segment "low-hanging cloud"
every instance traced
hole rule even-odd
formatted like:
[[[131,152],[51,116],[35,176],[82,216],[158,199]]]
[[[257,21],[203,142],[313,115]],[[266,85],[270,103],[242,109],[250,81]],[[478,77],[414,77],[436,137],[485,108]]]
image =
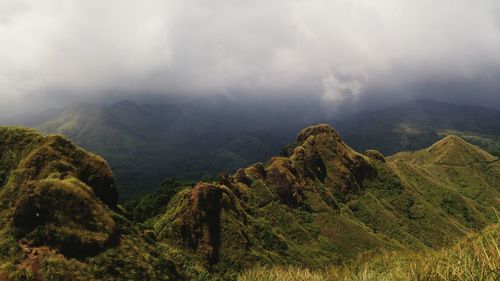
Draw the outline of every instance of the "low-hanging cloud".
[[[434,96],[475,100],[499,101],[500,55],[500,2],[493,0],[476,1],[464,0],[416,0],[410,1],[388,0],[277,0],[271,1],[215,0],[211,1],[191,0],[132,0],[128,1],[108,0],[43,0],[4,0],[0,4],[0,111],[29,103],[34,105],[102,98],[111,93],[152,93],[184,95],[198,95],[216,93],[262,96],[309,96],[333,104],[385,96],[394,98]]]

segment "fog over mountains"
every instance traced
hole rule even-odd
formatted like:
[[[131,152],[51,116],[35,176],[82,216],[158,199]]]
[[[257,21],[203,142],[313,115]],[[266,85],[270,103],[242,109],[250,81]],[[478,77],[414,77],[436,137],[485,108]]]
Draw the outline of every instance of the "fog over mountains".
[[[37,0],[0,0],[0,280],[117,280],[253,281],[358,280],[500,280],[500,66],[500,0],[375,0],[210,0]]]
[[[214,177],[254,163],[267,161],[271,156],[286,153],[287,146],[293,145],[296,133],[300,128],[317,123],[327,123],[335,127],[348,145],[357,150],[376,149],[388,156],[401,151],[412,151],[427,147],[447,135],[457,135],[495,155],[500,155],[500,111],[487,108],[421,100],[333,118],[317,109],[315,103],[279,105],[239,102],[221,95],[215,98],[200,98],[178,103],[164,104],[146,104],[124,101],[109,105],[87,104],[76,104],[65,108],[29,115],[19,115],[8,123],[37,128],[44,133],[59,133],[68,137],[79,145],[106,158],[114,171],[122,200],[156,189],[167,177],[196,180],[205,177]]]
[[[151,95],[165,99],[186,99],[198,96],[207,97],[223,94],[233,98],[256,102],[272,100],[312,100],[335,112],[347,109],[371,109],[375,106],[417,99],[431,99],[499,108],[500,102],[500,4],[496,1],[401,1],[387,0],[374,2],[362,1],[256,1],[252,2],[217,0],[209,5],[198,1],[129,1],[125,3],[114,1],[61,1],[7,0],[0,3],[0,35],[3,43],[0,47],[0,112],[4,114],[21,113],[85,102],[90,103],[114,103],[126,99],[148,104]]]

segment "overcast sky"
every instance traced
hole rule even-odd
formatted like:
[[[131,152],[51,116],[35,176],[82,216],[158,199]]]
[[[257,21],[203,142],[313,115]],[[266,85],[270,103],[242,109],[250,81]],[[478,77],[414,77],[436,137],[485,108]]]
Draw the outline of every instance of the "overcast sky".
[[[125,1],[97,0],[0,0],[0,110],[20,109],[22,105],[52,105],[83,100],[102,99],[118,93],[129,95],[145,93],[188,95],[226,94],[230,95],[291,97],[311,97],[333,105],[356,102],[364,103],[409,98],[433,98],[485,104],[498,107],[500,100],[500,0],[369,0],[215,0],[207,1],[129,0]]]

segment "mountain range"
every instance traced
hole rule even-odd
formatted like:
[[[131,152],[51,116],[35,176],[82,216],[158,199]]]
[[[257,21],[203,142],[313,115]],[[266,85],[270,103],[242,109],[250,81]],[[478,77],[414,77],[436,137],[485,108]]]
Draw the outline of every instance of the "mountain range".
[[[156,189],[165,178],[174,178],[195,180],[217,176],[223,172],[233,172],[240,167],[265,160],[281,152],[286,145],[293,146],[295,132],[312,123],[325,122],[338,129],[347,144],[357,150],[376,149],[388,156],[400,151],[413,151],[427,147],[447,135],[457,135],[495,155],[500,155],[500,112],[482,107],[457,105],[430,101],[417,101],[374,111],[365,111],[339,119],[333,120],[321,115],[310,114],[313,110],[307,108],[289,107],[281,111],[260,104],[244,105],[219,95],[216,99],[198,99],[183,103],[159,105],[143,104],[125,101],[110,105],[79,104],[74,106],[16,119],[10,122],[36,128],[42,132],[62,134],[84,148],[103,156],[108,160],[116,176],[116,180],[122,199],[129,199]]]
[[[223,98],[207,102],[200,101],[179,105],[141,105],[126,101],[109,106],[85,105],[78,105],[63,110],[43,121],[29,124],[46,133],[60,133],[70,138],[83,147],[106,157],[110,162],[117,176],[117,181],[125,197],[136,195],[157,188],[160,182],[167,177],[174,177],[190,179],[199,179],[205,176],[213,176],[223,171],[231,171],[238,167],[268,158],[286,144],[288,132],[292,128],[281,128],[269,112],[254,107],[249,109],[235,104]]]
[[[358,150],[371,149],[376,149],[388,155],[402,151],[423,149],[447,135],[457,135],[468,141],[477,145],[498,156],[500,155],[500,111],[478,106],[452,104],[425,100],[421,100],[374,111],[361,112],[339,121],[330,123],[336,127],[349,145]]]
[[[0,190],[0,278],[10,280],[183,280],[233,280],[238,273],[259,265],[285,265],[312,268],[346,264],[367,253],[387,252],[418,253],[452,245],[472,232],[481,230],[497,221],[495,210],[500,207],[500,159],[457,136],[447,136],[425,149],[413,152],[403,152],[387,157],[374,149],[358,153],[348,146],[334,129],[327,125],[314,125],[300,131],[293,145],[264,164],[256,163],[233,173],[193,184],[173,181],[164,183],[170,186],[138,201],[124,209],[118,202],[118,194],[110,167],[104,159],[79,148],[62,136],[44,136],[32,130],[8,127],[0,128],[0,170],[2,186]],[[159,209],[142,218],[136,213],[156,205]]]

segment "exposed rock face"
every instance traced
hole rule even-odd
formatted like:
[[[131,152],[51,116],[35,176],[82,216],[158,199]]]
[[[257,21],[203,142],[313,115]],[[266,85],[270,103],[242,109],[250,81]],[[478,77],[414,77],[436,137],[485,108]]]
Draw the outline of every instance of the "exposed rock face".
[[[328,136],[330,138],[330,142],[336,144],[343,143],[343,142],[338,133],[330,126],[326,124],[318,124],[320,125],[316,125],[308,127],[300,131],[297,137],[297,142],[302,143],[306,141],[310,136],[315,136],[324,134]]]
[[[180,237],[173,237],[205,258],[209,264],[213,264],[217,262],[219,257],[219,253],[222,212],[230,212],[241,220],[244,220],[244,215],[238,204],[236,199],[231,191],[224,185],[217,185],[205,183],[198,183],[190,192],[183,195],[182,201],[183,209],[173,217],[173,235],[180,235]]]
[[[297,177],[298,173],[292,163],[289,159],[279,158],[273,158],[270,162],[266,168],[266,179],[269,184],[275,188],[275,192],[279,197],[282,202],[286,204],[296,206],[303,202],[303,193],[302,188],[303,188],[300,184],[300,179]]]
[[[360,183],[366,178],[375,176],[375,170],[367,160],[366,157],[356,152],[350,148],[343,142],[338,134],[334,129],[327,125],[317,125],[306,128],[300,132],[297,138],[299,145],[295,148],[293,153],[290,158],[299,171],[301,171],[302,177],[308,180],[312,179],[323,183],[336,194],[343,198],[347,198],[353,193],[359,192],[361,188]]]
[[[274,157],[267,165],[265,169],[265,177],[268,183],[275,188],[278,195],[283,203],[296,206],[300,205],[304,198],[304,189],[316,182],[320,182],[342,197],[348,197],[350,193],[360,192],[360,182],[364,179],[375,175],[374,169],[364,156],[350,149],[340,138],[337,132],[328,125],[317,125],[302,129],[297,138],[297,144],[289,157]]]

